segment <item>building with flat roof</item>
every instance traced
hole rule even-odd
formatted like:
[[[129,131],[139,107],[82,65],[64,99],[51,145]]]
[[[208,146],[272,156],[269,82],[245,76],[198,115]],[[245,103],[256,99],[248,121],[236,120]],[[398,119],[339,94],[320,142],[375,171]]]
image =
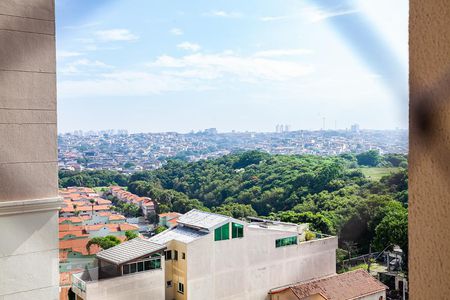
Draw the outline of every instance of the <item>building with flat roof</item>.
[[[165,291],[164,284],[165,280],[164,275],[164,251],[167,247],[141,238],[136,238],[111,248],[101,251],[96,255],[97,263],[97,267],[85,270],[81,272],[72,275],[72,291],[76,294],[77,300],[112,300],[135,299],[164,299]]]
[[[308,224],[300,225],[259,219],[255,218],[249,223],[226,216],[196,210],[192,210],[178,218],[178,225],[151,238],[150,241],[167,246],[165,257],[165,299],[250,299],[269,299],[268,292],[274,287],[336,274],[335,253],[337,246],[337,236],[323,236],[306,242],[305,234],[308,230]]]

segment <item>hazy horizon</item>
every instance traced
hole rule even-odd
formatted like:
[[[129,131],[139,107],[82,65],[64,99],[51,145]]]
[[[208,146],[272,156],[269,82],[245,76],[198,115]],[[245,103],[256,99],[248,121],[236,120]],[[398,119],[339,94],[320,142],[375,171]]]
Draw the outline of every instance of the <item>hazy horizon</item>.
[[[321,130],[325,118],[325,129],[345,129],[357,122],[361,128],[395,129],[408,127],[407,84],[408,46],[407,33],[408,1],[373,1],[353,0],[341,1],[337,4],[327,1],[285,1],[263,0],[237,1],[223,0],[211,2],[205,0],[158,2],[139,0],[62,0],[56,2],[57,17],[58,95],[58,124],[60,132],[99,130],[122,128],[132,132],[186,132],[215,128],[220,132],[241,131],[274,132],[276,124],[289,124],[293,130]]]
[[[228,131],[221,131],[214,127],[210,128],[205,128],[198,130],[176,131],[131,131],[123,128],[90,129],[84,130],[80,129],[76,129],[64,132],[58,131],[58,134],[71,134],[77,131],[81,131],[84,133],[92,132],[109,131],[113,130],[116,133],[121,130],[127,130],[128,134],[150,134],[171,133],[186,134],[203,132],[204,130],[211,129],[217,129],[217,134],[238,133],[276,133],[275,129],[271,131],[244,130],[240,131],[236,130]],[[332,128],[324,129],[291,129],[287,132],[312,131],[350,131],[350,128],[338,128],[336,129]],[[393,128],[387,129],[365,128],[359,128],[360,131],[408,131],[408,128]]]

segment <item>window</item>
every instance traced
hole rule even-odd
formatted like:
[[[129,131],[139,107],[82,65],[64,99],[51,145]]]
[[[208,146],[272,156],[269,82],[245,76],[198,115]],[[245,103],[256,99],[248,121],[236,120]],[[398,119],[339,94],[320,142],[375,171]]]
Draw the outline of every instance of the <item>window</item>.
[[[180,282],[178,284],[178,291],[179,293],[184,294],[184,284]]]
[[[294,237],[289,237],[278,239],[275,242],[276,248],[281,247],[297,244],[297,236],[292,236]]]
[[[123,268],[123,274],[129,274],[130,273],[129,269],[129,265],[124,265]]]
[[[232,223],[232,238],[242,238],[244,235],[244,226],[240,224],[234,223]]]
[[[172,281],[168,281],[167,280],[166,285],[167,288],[172,287]]]
[[[159,258],[153,258],[143,261],[139,261],[141,262],[127,264],[122,266],[122,271],[124,275],[139,272],[147,271],[155,269],[160,269],[161,267],[161,259]]]
[[[136,264],[134,263],[132,264],[130,264],[130,273],[135,273],[136,271]]]
[[[166,251],[165,252],[165,259],[167,260],[171,260],[172,258],[172,251],[170,250]]]
[[[228,223],[224,225],[216,229],[215,228],[215,233],[214,238],[215,236],[215,241],[228,240],[229,238],[229,223]]]
[[[138,262],[137,265],[137,270],[138,272],[142,272],[144,269],[144,262]]]
[[[183,261],[186,257],[185,253],[183,251],[182,256]]]
[[[178,260],[178,251],[176,250],[174,250],[174,260]]]

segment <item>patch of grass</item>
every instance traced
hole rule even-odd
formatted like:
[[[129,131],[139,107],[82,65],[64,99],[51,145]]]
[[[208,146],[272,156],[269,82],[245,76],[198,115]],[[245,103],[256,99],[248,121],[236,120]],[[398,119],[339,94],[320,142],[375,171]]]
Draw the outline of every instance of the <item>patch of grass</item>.
[[[360,169],[365,176],[370,179],[378,181],[379,180],[384,176],[397,172],[401,168],[395,167],[370,167],[368,168],[362,168]]]

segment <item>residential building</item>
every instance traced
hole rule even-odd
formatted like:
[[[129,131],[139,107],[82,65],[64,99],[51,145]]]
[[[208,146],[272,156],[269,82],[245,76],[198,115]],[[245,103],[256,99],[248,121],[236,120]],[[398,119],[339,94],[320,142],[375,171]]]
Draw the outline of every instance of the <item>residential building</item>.
[[[63,197],[65,206],[60,210],[59,225],[59,260],[60,282],[60,300],[67,299],[68,294],[71,284],[71,274],[79,272],[87,268],[91,268],[95,267],[95,254],[100,251],[100,247],[93,245],[87,249],[87,245],[90,239],[97,237],[103,237],[109,235],[115,236],[122,242],[126,240],[126,231],[131,231],[138,232],[139,228],[138,226],[126,223],[125,216],[111,212],[111,201],[100,198],[98,194],[92,189],[83,187],[72,187],[60,190],[60,195]]]
[[[165,299],[190,299],[194,300],[211,299],[247,299],[251,300],[268,299],[268,293],[273,287],[334,275],[336,271],[335,259],[337,246],[337,237],[326,236],[306,241],[305,234],[308,230],[307,223],[302,225],[257,219],[253,219],[250,223],[225,216],[196,210],[191,211],[179,217],[177,226],[163,232],[151,238],[150,241],[167,246],[165,257],[165,284],[166,290]]]
[[[163,213],[158,215],[159,219],[159,221],[158,225],[161,226],[168,228],[176,227],[178,219],[182,214],[175,212],[170,212],[168,213]]]
[[[154,200],[148,197],[140,197],[123,189],[122,187],[116,186],[110,186],[109,192],[112,196],[123,202],[133,204],[139,206],[145,218],[152,214],[156,215],[157,201]]]
[[[96,256],[97,267],[89,269],[83,271],[72,275],[72,290],[77,295],[77,299],[92,300],[152,299],[157,300],[164,299],[165,290],[164,286],[165,282],[164,273],[164,251],[166,247],[140,238],[136,238],[114,247],[98,252]]]
[[[385,300],[387,287],[377,280],[363,269],[353,271],[300,283],[273,289],[269,292],[270,300],[356,300]]]

